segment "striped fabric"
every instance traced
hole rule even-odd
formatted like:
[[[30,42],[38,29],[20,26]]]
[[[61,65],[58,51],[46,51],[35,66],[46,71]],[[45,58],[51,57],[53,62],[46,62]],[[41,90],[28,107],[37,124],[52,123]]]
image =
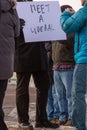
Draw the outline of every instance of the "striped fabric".
[[[74,68],[75,65],[73,64],[64,64],[60,65],[57,64],[53,65],[53,70],[58,70],[59,71],[64,70],[62,71],[67,70]]]

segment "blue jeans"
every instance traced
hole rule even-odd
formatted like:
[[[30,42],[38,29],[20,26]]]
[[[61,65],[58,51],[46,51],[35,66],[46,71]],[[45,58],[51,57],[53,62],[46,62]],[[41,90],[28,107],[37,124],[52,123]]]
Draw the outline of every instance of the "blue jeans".
[[[48,120],[50,120],[54,118],[59,119],[59,108],[57,98],[55,91],[54,84],[52,84],[49,89],[48,93],[48,97],[47,108],[47,112]]]
[[[86,121],[86,103],[85,98],[87,83],[87,64],[76,64],[73,77],[73,87],[72,91],[73,103],[73,112],[72,116],[73,122],[73,126],[77,127],[76,128],[76,130],[86,130],[86,123],[85,125]]]
[[[73,69],[69,69],[71,70],[62,71],[58,71],[54,70],[54,75],[55,89],[57,97],[57,98],[59,105],[60,115],[59,120],[63,121],[67,121],[68,119],[72,119],[72,100],[71,95],[72,83],[73,73]]]

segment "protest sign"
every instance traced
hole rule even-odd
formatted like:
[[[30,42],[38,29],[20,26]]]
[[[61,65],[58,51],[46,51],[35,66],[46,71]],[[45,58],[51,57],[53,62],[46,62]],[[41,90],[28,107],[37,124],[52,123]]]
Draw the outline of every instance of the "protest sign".
[[[62,40],[66,39],[66,35],[61,28],[60,23],[60,18],[61,12],[60,7],[58,1],[46,1],[40,2],[42,1],[38,2],[37,1],[35,2],[18,2],[17,5],[17,13],[18,11],[19,18],[21,18],[25,20],[25,25],[23,29],[25,40],[25,42],[29,42],[44,41]]]

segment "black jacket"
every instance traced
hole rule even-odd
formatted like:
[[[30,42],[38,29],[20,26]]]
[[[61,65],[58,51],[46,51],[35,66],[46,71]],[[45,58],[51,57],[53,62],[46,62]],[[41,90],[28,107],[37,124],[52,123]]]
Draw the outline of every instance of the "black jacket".
[[[67,34],[67,40],[60,41],[56,41],[52,42],[52,54],[53,64],[60,64],[58,65],[67,64],[74,64],[74,35],[73,34],[69,34],[68,36]]]
[[[29,43],[25,43],[24,41],[24,37],[22,29],[22,27],[20,31],[19,43],[16,47],[15,54],[15,58],[14,71],[17,72],[28,72],[37,71],[48,70],[48,60],[46,51],[44,42]]]

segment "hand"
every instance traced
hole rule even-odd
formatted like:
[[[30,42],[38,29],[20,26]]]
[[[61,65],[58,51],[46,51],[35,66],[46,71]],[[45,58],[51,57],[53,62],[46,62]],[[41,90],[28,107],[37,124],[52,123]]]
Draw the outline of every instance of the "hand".
[[[65,11],[70,12],[72,14],[76,13],[75,12],[74,9],[70,8],[66,8]]]
[[[20,26],[22,30],[25,25],[25,22],[23,18],[22,20],[20,17]]]

